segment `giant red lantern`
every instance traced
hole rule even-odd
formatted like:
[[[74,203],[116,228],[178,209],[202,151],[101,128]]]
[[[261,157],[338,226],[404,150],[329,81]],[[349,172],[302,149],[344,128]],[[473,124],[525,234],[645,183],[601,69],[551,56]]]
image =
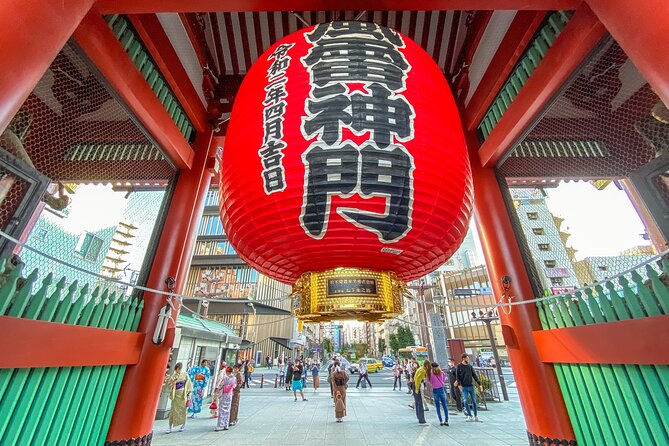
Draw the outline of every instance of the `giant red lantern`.
[[[221,176],[221,215],[226,233],[240,256],[262,273],[286,283],[295,284],[297,314],[306,321],[350,317],[373,320],[391,316],[401,309],[402,284],[431,272],[446,261],[459,246],[467,230],[472,200],[471,172],[458,113],[445,78],[431,57],[416,43],[394,31],[374,24],[354,21],[322,24],[288,35],[262,55],[247,74],[236,97],[224,149]]]

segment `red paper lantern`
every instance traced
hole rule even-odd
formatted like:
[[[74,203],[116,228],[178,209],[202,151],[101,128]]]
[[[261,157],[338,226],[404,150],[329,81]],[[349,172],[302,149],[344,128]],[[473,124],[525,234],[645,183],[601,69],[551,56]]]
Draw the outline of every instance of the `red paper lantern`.
[[[423,276],[444,263],[460,245],[467,231],[472,201],[471,171],[458,112],[444,76],[430,56],[414,42],[396,32],[374,24],[359,22],[333,22],[308,28],[289,35],[266,51],[247,73],[236,98],[224,147],[220,185],[222,222],[230,241],[242,258],[265,275],[292,284],[305,272],[347,267],[394,272],[405,282]]]

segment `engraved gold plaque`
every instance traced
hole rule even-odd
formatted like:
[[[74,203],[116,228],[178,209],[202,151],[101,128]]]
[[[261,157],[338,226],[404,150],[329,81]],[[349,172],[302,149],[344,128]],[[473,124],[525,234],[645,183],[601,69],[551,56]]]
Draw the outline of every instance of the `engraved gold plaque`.
[[[323,322],[335,320],[355,319],[361,321],[375,322],[393,318],[402,313],[402,297],[406,290],[406,283],[398,279],[394,272],[382,272],[356,268],[336,268],[331,270],[305,273],[294,284],[291,296],[293,313],[300,320],[306,322]]]

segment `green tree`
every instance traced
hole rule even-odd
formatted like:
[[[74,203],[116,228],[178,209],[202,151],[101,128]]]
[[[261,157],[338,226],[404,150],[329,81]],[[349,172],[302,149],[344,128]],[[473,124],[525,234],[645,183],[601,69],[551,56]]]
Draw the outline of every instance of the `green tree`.
[[[332,353],[334,349],[332,341],[328,338],[325,338],[323,341],[323,350],[327,353]]]
[[[384,338],[379,338],[378,343],[378,348],[379,354],[384,355],[386,350],[386,343]]]
[[[408,326],[399,326],[397,333],[397,338],[399,347],[398,349],[404,348],[408,346],[412,346],[415,345],[415,339],[413,334]]]
[[[395,354],[397,354],[399,349],[401,348],[397,334],[391,334],[389,337],[389,344],[391,351]]]
[[[356,359],[359,359],[367,356],[368,350],[368,345],[364,343],[356,343],[352,346],[355,351],[356,355]]]

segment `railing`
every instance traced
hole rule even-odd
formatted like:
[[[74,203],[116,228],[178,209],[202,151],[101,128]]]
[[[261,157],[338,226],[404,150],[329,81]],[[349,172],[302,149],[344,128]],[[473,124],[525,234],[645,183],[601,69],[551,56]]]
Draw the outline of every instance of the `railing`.
[[[33,333],[47,333],[46,336],[31,340],[11,338],[17,334],[3,330],[5,339],[21,343],[29,342],[45,351],[53,349],[69,353],[70,364],[83,364],[78,366],[25,367],[16,353],[2,361],[0,372],[0,436],[2,445],[57,444],[103,444],[105,439],[126,366],[110,356],[108,365],[85,366],[89,359],[76,359],[87,355],[83,347],[76,345],[58,345],[59,336],[76,330],[76,336],[89,333],[94,336],[80,341],[90,349],[96,349],[98,339],[109,338],[112,342],[116,333],[136,331],[144,304],[138,299],[119,300],[124,296],[95,288],[91,293],[87,285],[80,289],[75,281],[67,288],[65,276],[55,283],[51,273],[41,283],[37,283],[38,270],[33,270],[25,280],[21,278],[22,266],[18,265],[9,275],[0,276],[5,280],[0,289],[0,327],[24,327],[28,338]],[[38,350],[26,353],[37,356],[32,362],[49,361]],[[12,362],[21,368],[3,368]],[[0,271],[5,271],[5,261],[0,261]],[[3,348],[5,355],[12,347],[6,344]],[[130,335],[121,335],[125,340]]]
[[[555,363],[555,370],[576,435],[579,444],[669,444],[669,366],[663,365],[622,363],[618,364],[590,363],[586,358],[572,363]],[[551,330],[602,324],[595,328],[606,328],[606,324],[641,319],[650,322],[652,318],[669,314],[669,262],[664,258],[657,270],[650,264],[640,266],[635,270],[581,291],[544,300],[538,303],[539,316],[544,330]],[[652,336],[652,333],[628,332],[629,337]],[[658,349],[666,348],[667,339],[657,339]],[[653,351],[644,352],[652,358]],[[620,346],[620,356],[626,352]]]

